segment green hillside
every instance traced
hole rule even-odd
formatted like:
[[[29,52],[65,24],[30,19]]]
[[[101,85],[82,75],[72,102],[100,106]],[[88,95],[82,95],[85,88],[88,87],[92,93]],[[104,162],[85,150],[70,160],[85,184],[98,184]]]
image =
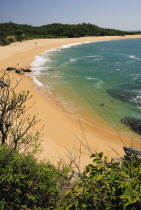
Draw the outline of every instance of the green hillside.
[[[40,26],[33,26],[25,24],[18,24],[10,22],[8,23],[0,23],[0,37],[1,45],[5,45],[15,41],[30,40],[30,39],[43,38],[60,38],[65,37],[72,38],[76,37],[93,36],[114,36],[116,35],[123,36],[127,34],[133,34],[133,32],[127,32],[119,30],[102,28],[95,25],[88,23],[76,24],[64,24],[56,23]]]

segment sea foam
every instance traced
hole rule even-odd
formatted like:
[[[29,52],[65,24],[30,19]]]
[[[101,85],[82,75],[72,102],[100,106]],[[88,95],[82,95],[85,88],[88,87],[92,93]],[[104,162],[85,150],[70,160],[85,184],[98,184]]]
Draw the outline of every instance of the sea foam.
[[[38,70],[39,72],[39,68],[43,66],[43,65],[49,63],[47,62],[51,62],[53,61],[46,56],[49,55],[50,52],[60,51],[66,48],[70,48],[74,46],[85,44],[97,42],[97,41],[88,41],[86,42],[80,42],[71,44],[65,45],[62,46],[57,48],[53,48],[49,50],[47,50],[43,53],[39,55],[37,55],[34,57],[34,61],[31,64],[31,68],[33,71]],[[71,62],[75,62],[78,60],[76,59],[70,59]],[[101,41],[103,40],[99,40],[98,42]]]
[[[96,78],[88,77],[85,78],[88,80],[98,80]]]
[[[44,86],[41,82],[37,80],[35,76],[32,76],[33,82],[39,86],[40,87],[44,87]]]
[[[132,55],[128,56],[132,59],[139,60],[141,59],[139,58],[134,55]]]
[[[58,48],[58,49],[69,48],[73,47],[74,46],[86,44],[97,42],[101,41],[103,40],[98,40],[100,41],[93,41],[79,42],[75,43],[66,45],[62,45],[64,46]]]
[[[78,59],[70,59],[71,60],[69,61],[73,63],[78,61]]]

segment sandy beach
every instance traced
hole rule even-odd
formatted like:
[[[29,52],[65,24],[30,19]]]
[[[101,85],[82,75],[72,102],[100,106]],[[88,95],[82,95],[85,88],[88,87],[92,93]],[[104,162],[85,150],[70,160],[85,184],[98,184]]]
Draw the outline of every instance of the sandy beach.
[[[84,143],[86,138],[89,146],[90,147],[99,152],[103,151],[109,158],[113,157],[117,157],[118,152],[120,156],[124,155],[122,140],[127,146],[131,146],[132,136],[120,135],[120,137],[116,131],[114,133],[106,131],[103,127],[102,123],[100,127],[95,127],[75,119],[69,116],[62,111],[56,106],[51,103],[46,96],[36,90],[36,86],[30,77],[23,75],[19,75],[13,72],[10,72],[10,77],[16,80],[22,79],[17,88],[17,91],[28,90],[33,96],[30,101],[27,102],[27,106],[29,106],[36,102],[34,106],[30,110],[30,115],[38,114],[38,118],[42,120],[37,124],[37,128],[41,128],[44,124],[43,135],[41,146],[42,152],[38,156],[39,159],[49,159],[51,162],[56,163],[62,159],[67,162],[69,153],[67,150],[71,151],[74,156],[80,148],[80,140]],[[81,42],[93,41],[108,40],[122,39],[133,38],[141,38],[141,35],[135,35],[133,36],[128,36],[120,37],[116,36],[112,37],[107,36],[103,37],[85,37],[81,38],[49,39],[42,39],[25,41],[16,43],[12,43],[11,45],[0,47],[0,59],[1,69],[5,69],[10,66],[14,67],[18,64],[18,68],[30,68],[30,63],[34,60],[34,56],[42,53],[46,50],[50,50],[51,48],[55,48],[60,47],[64,45]],[[82,167],[86,165],[90,160],[89,156],[90,156],[89,152],[82,146],[81,163]],[[141,142],[139,138],[135,138],[133,142],[133,146],[136,147],[141,148]],[[113,148],[114,150],[110,149]]]

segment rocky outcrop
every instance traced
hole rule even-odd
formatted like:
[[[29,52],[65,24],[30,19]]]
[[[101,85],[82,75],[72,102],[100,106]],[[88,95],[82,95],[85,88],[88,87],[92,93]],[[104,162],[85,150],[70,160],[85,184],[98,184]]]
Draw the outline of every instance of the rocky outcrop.
[[[9,67],[5,70],[9,71],[13,71],[14,69],[16,73],[20,74],[29,73],[33,71],[29,69],[22,69],[24,68],[19,69],[11,67]]]
[[[49,71],[55,71],[55,70],[50,68],[50,69],[47,70]]]
[[[10,71],[16,70],[16,68],[10,67],[9,67],[5,70]]]
[[[115,89],[108,89],[107,92],[111,97],[120,99],[122,101],[126,102],[140,106],[141,104],[139,90],[140,92],[141,82],[139,81],[137,81],[133,83],[127,83],[120,85]]]
[[[129,117],[122,119],[121,118],[121,122],[125,124],[132,130],[138,134],[141,135],[141,120],[132,118],[127,118]]]
[[[19,74],[24,74],[22,69],[16,69],[16,71],[15,72]]]
[[[139,160],[141,161],[141,150],[139,149],[134,148],[130,147],[123,147],[125,152],[124,159],[129,162],[131,162],[132,158],[135,157]]]
[[[23,69],[22,68],[23,72],[28,72],[29,73],[33,71],[29,69]]]
[[[129,163],[131,163],[134,157],[135,158],[136,156],[137,160],[141,161],[141,150],[136,148],[128,147],[123,147],[125,153],[124,157],[116,158],[111,158],[111,163],[119,163],[119,168],[122,169],[122,162],[125,161]]]

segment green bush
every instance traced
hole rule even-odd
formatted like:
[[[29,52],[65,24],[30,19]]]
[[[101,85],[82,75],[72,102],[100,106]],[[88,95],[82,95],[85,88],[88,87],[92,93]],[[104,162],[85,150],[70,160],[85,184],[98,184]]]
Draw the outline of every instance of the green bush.
[[[10,209],[14,210],[25,209],[52,209],[57,208],[57,206],[60,201],[62,194],[63,183],[65,183],[62,173],[49,163],[37,163],[35,159],[30,156],[20,155],[14,150],[4,146],[0,146],[0,204],[0,210]]]
[[[1,38],[1,40],[0,41],[2,46],[4,46],[10,44],[10,43],[14,42],[14,40],[10,38],[9,39],[5,38]]]
[[[102,160],[103,153],[93,154],[93,163],[88,165],[85,170],[78,182],[75,185],[72,190],[68,191],[65,198],[64,209],[86,209],[90,210],[95,209],[102,210],[108,209],[112,210],[116,209],[120,210],[125,209],[141,209],[141,162],[135,158],[132,159],[131,163],[127,163],[126,161],[123,161],[121,166],[119,166],[119,163],[108,163],[106,156]]]
[[[0,210],[11,209],[11,210],[26,209],[59,209],[57,210],[66,209],[71,210],[75,209],[79,210],[83,209],[90,210],[92,209],[103,210],[107,209],[112,210],[123,210],[121,209],[130,210],[141,209],[141,161],[135,157],[132,158],[130,163],[124,160],[121,162],[108,162],[107,157],[103,157],[103,153],[97,153],[92,155],[92,164],[90,164],[85,168],[84,172],[80,174],[80,177],[74,177],[73,173],[69,173],[71,169],[61,165],[61,169],[55,167],[49,163],[41,162],[38,163],[34,157],[29,152],[28,155],[20,154],[15,150],[2,144],[0,147]]]
[[[67,209],[80,210],[82,209],[91,210],[95,209],[100,210],[104,209],[113,210],[132,210],[141,209],[141,162],[134,157],[130,163],[123,161],[121,165],[118,163],[109,163],[106,156],[103,159],[103,153],[94,154],[92,164],[89,164],[81,175],[81,176],[70,181],[71,177],[69,174],[70,169],[68,168],[57,169],[49,163],[37,163],[33,157],[28,155],[20,155],[14,150],[8,147],[0,146],[0,184],[1,188],[0,193],[0,210],[11,209],[11,210],[26,209],[53,209],[62,210]]]

